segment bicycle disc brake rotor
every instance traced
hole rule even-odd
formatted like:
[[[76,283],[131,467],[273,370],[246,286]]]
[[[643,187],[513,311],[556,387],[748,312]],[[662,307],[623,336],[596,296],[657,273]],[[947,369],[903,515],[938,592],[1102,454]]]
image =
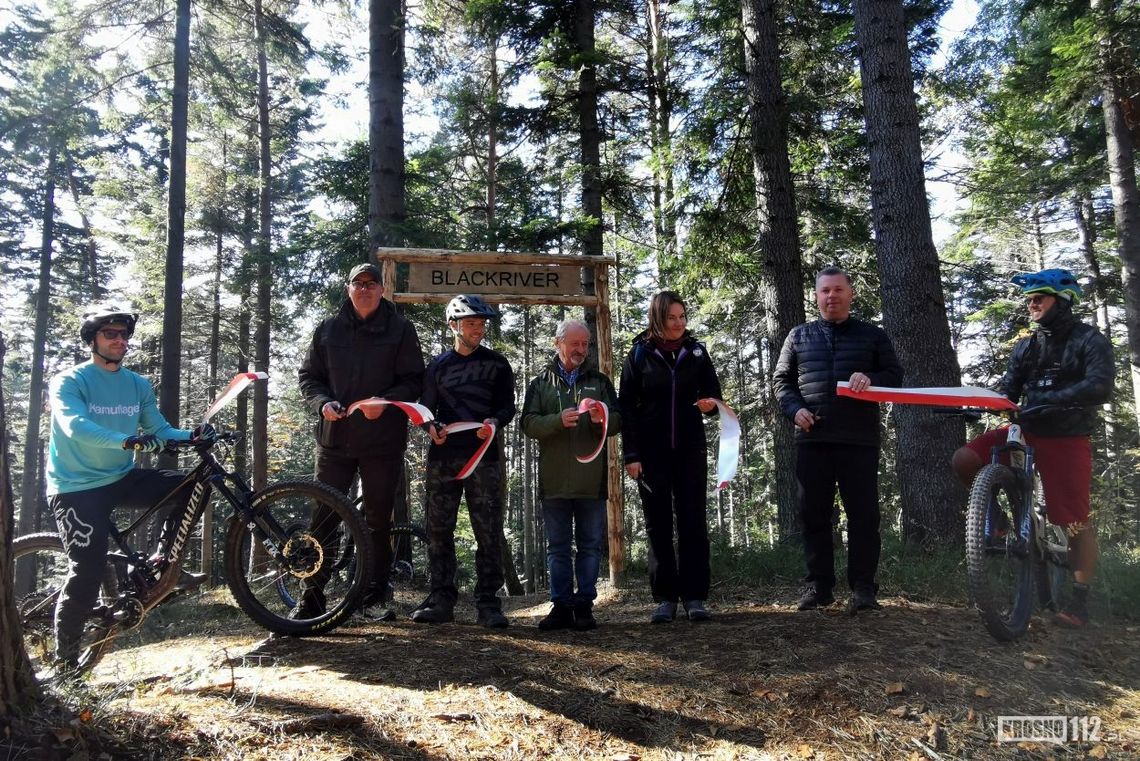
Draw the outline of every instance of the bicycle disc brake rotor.
[[[301,533],[290,538],[283,549],[283,554],[287,570],[294,577],[304,579],[315,575],[322,566],[324,558],[324,549],[320,541],[310,533]]]
[[[141,623],[146,612],[142,601],[135,597],[123,597],[116,601],[113,607],[113,617],[116,623],[125,630],[132,630]]]

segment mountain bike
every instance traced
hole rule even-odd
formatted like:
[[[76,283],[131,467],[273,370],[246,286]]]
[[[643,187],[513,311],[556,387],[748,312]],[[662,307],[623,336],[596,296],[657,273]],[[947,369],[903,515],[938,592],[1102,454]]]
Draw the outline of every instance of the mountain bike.
[[[392,563],[389,574],[389,595],[391,599],[407,603],[402,593],[407,592],[421,593],[428,588],[429,568],[427,549],[428,540],[424,527],[413,523],[394,523],[389,530],[392,549]],[[349,572],[349,567],[356,562],[356,553],[350,537],[342,538],[342,546],[338,548],[338,559],[336,567],[337,572]],[[300,600],[300,589],[296,579],[282,577],[278,582],[278,591],[283,601],[291,607]],[[358,497],[353,503],[359,512],[362,499]]]
[[[966,536],[966,555],[969,586],[974,603],[991,635],[1002,641],[1014,640],[1026,631],[1036,601],[1045,608],[1060,610],[1060,595],[1069,571],[1067,535],[1063,527],[1050,523],[1032,448],[1024,439],[1020,425],[1011,421],[1005,445],[992,449],[991,462],[980,469],[971,485],[967,507]],[[1005,414],[1014,420],[1058,409],[1055,405],[1043,405]],[[1009,465],[1001,463],[1001,456],[1007,453]]]
[[[327,632],[347,620],[368,588],[373,546],[363,518],[343,494],[319,482],[305,479],[284,481],[256,491],[214,455],[214,448],[238,441],[238,433],[213,433],[194,440],[167,442],[170,451],[192,450],[199,460],[180,485],[121,531],[112,521],[110,533],[111,548],[106,558],[98,601],[88,617],[80,644],[79,673],[94,667],[119,634],[138,627],[150,610],[174,597],[189,536],[216,492],[234,508],[225,530],[223,563],[227,584],[238,606],[256,623],[276,634],[303,636]],[[16,578],[32,578],[31,590],[17,590],[17,602],[25,646],[38,671],[54,667],[54,613],[69,566],[59,534],[51,532],[27,535],[12,542]],[[324,611],[309,618],[292,618],[293,608],[278,593],[279,584],[284,580],[320,586],[325,600]],[[183,488],[193,490],[183,509],[173,511],[158,545],[149,552],[132,548],[132,541],[145,540],[140,530],[151,516]],[[341,563],[346,546],[351,546],[357,562]]]

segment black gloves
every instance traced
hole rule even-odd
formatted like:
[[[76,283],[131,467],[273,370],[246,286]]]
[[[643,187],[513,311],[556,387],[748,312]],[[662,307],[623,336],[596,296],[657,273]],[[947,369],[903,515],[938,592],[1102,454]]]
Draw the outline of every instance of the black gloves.
[[[164,443],[152,434],[137,435],[130,436],[123,442],[123,449],[132,450],[150,453],[157,453],[163,449]]]
[[[194,428],[191,433],[191,441],[202,443],[212,443],[217,437],[217,431],[214,426],[208,423],[204,423]]]

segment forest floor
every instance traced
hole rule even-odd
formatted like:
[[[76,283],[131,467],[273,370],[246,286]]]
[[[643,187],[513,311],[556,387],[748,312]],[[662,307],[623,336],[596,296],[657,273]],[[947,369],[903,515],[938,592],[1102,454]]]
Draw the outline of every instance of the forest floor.
[[[840,603],[822,611],[796,612],[794,588],[717,590],[711,603],[715,618],[709,623],[650,625],[645,590],[605,588],[596,609],[600,627],[592,632],[540,632],[535,625],[549,607],[539,595],[507,600],[512,627],[494,632],[473,624],[474,609],[458,609],[456,623],[441,626],[353,621],[327,637],[268,639],[218,592],[160,608],[141,633],[120,639],[76,700],[81,719],[118,738],[103,758],[291,759],[738,759],[1140,758],[1140,628],[1135,620],[1115,619],[1072,633],[1038,617],[1023,640],[1005,645],[990,638],[973,609],[885,596],[882,610],[849,615]],[[998,716],[1064,716],[1087,736],[1061,744],[996,742]],[[71,733],[57,732],[59,757],[90,758]]]

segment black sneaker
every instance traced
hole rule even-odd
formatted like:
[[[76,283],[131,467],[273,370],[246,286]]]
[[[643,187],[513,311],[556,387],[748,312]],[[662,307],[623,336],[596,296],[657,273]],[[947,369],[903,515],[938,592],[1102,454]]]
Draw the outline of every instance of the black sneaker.
[[[452,622],[454,619],[453,606],[443,603],[430,603],[430,602],[414,610],[410,617],[413,622],[431,624],[440,624]]]
[[[552,608],[548,614],[538,622],[538,628],[544,631],[548,631],[571,628],[576,625],[575,610],[568,605],[561,603],[553,603]]]
[[[203,573],[192,573],[184,569],[181,569],[178,580],[175,585],[172,591],[181,592],[186,592],[194,590],[203,584],[207,578],[207,574]]]
[[[482,607],[478,609],[477,618],[477,623],[489,628],[501,629],[509,627],[509,621],[499,608]]]
[[[593,605],[591,602],[579,602],[574,605],[573,611],[574,629],[581,631],[594,630],[597,626],[597,621],[594,616],[592,611]]]
[[[859,584],[854,588],[850,602],[849,609],[852,614],[864,610],[876,610],[882,608],[876,597],[877,591],[877,585],[871,585]]]
[[[366,604],[360,609],[360,614],[365,618],[373,621],[388,622],[396,620],[397,616],[396,612],[383,601],[377,600],[376,601]]]
[[[831,589],[823,589],[818,587],[813,584],[806,587],[803,591],[797,605],[797,610],[802,611],[813,610],[822,607],[826,607],[834,602],[834,598]]]

